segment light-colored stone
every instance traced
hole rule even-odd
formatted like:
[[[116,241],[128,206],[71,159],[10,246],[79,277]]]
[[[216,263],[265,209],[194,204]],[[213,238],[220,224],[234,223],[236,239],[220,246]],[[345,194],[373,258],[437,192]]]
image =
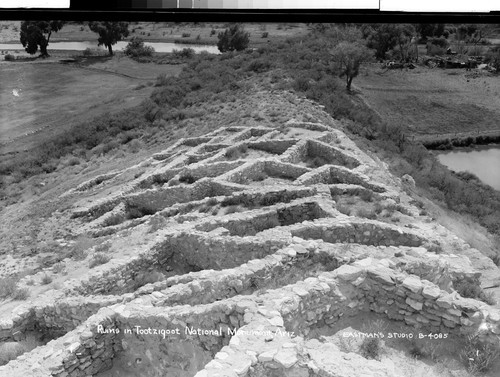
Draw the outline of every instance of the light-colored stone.
[[[423,287],[422,283],[420,279],[414,276],[410,276],[403,280],[402,285],[404,287],[408,289],[414,293],[420,293]]]
[[[284,349],[277,352],[274,356],[273,360],[282,365],[286,368],[289,368],[295,364],[298,360],[297,354],[295,350],[288,348],[290,349]]]

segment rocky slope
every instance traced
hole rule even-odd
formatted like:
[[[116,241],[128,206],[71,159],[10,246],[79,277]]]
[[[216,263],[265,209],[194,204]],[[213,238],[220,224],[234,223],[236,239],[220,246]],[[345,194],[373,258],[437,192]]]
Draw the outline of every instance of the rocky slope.
[[[424,214],[404,189],[413,185],[410,178],[403,182],[389,174],[384,164],[361,151],[341,130],[341,125],[323,113],[320,122],[291,120],[281,125],[225,126],[199,137],[186,138],[132,166],[98,175],[60,194],[71,206],[50,209],[44,222],[62,233],[71,230],[79,236],[76,241],[60,239],[57,248],[73,248],[73,255],[43,272],[24,278],[20,284],[38,283],[48,274],[57,274],[58,284],[20,305],[5,301],[0,322],[0,339],[5,342],[22,342],[27,334],[36,334],[43,344],[0,368],[1,376],[204,376],[382,376],[419,375],[391,360],[363,352],[363,344],[343,343],[342,338],[378,338],[390,343],[389,333],[408,334],[448,347],[459,347],[466,334],[478,334],[480,341],[494,345],[500,333],[500,312],[481,300],[481,276],[496,274],[499,269],[487,258]],[[464,284],[478,295],[474,298],[462,298]],[[446,376],[434,371],[425,374]]]

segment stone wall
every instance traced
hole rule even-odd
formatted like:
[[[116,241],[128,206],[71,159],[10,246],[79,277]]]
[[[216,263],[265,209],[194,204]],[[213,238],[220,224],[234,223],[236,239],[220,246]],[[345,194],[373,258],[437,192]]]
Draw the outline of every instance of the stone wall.
[[[416,276],[402,273],[383,266],[365,266],[361,263],[359,267],[355,263],[352,267],[345,265],[340,268],[335,273],[341,280],[351,282],[353,286],[357,287],[365,292],[363,299],[359,304],[368,302],[370,310],[387,315],[391,319],[405,321],[408,325],[412,325],[437,332],[449,332],[459,328],[469,328],[474,331],[481,327],[485,330],[485,336],[498,339],[500,332],[500,311],[474,299],[468,299],[440,290],[438,286],[426,280],[421,280]]]
[[[124,365],[131,374],[139,376],[157,376],[166,374],[181,377],[192,376],[205,367],[222,347],[228,345],[232,335],[232,331],[236,331],[248,321],[245,302],[238,302],[231,300],[226,300],[221,302],[200,306],[195,309],[191,306],[168,308],[149,308],[146,316],[139,305],[130,305],[125,308],[116,306],[115,310],[118,314],[116,318],[117,324],[122,331],[118,337],[122,344],[124,349],[112,362],[116,365]],[[148,329],[164,330],[162,334],[139,334],[140,330]],[[131,334],[125,333],[126,329],[131,329]]]
[[[251,213],[252,212],[230,214],[221,219],[203,223],[195,227],[198,230],[208,232],[218,228],[222,227],[228,230],[231,236],[253,236],[264,230],[276,227],[289,225],[315,219],[322,215],[317,203],[308,199],[297,199],[291,205],[279,204],[269,209],[265,209]]]
[[[299,224],[293,225],[290,229],[292,235],[306,239],[320,239],[330,243],[358,243],[366,245],[380,245],[389,246],[393,245],[410,246],[416,247],[424,244],[424,240],[417,233],[407,230],[403,231],[397,226],[377,222],[368,220],[364,221],[349,221],[339,220],[338,222],[326,224],[320,227],[315,224]],[[321,223],[321,220],[316,221]]]
[[[153,251],[157,254],[156,258],[161,265],[179,265],[190,266],[191,270],[206,269],[214,269],[218,270],[226,268],[232,268],[238,265],[245,263],[249,260],[261,258],[273,253],[289,242],[289,237],[284,236],[273,239],[264,239],[261,237],[235,237],[219,236],[214,234],[196,231],[188,231],[179,233],[170,237],[157,245]]]
[[[281,139],[279,140],[269,140],[250,142],[247,144],[249,148],[260,150],[270,153],[275,154],[281,154],[285,152],[290,147],[297,143],[297,139]]]
[[[305,173],[309,172],[309,169],[302,167],[290,164],[280,162],[271,160],[265,162],[264,171],[266,174],[272,177],[279,177],[286,178],[294,180],[298,178]]]
[[[354,168],[360,165],[360,162],[354,157],[341,150],[327,144],[323,142],[314,140],[307,140],[307,156],[312,157],[320,157],[326,160],[330,164],[339,165],[344,166],[350,169]]]
[[[215,177],[221,175],[242,165],[246,161],[240,160],[235,161],[222,161],[214,163],[208,164],[204,163],[198,164],[187,169],[183,170],[181,174],[186,173],[190,174],[197,178],[206,177]]]
[[[235,205],[242,205],[247,208],[274,205],[280,203],[288,203],[293,200],[304,197],[313,196],[317,192],[316,188],[307,187],[285,186],[286,187],[280,186],[280,189],[268,190],[262,192],[259,190],[245,190],[240,193],[236,193],[230,198],[225,199],[220,203],[224,206]]]
[[[114,319],[115,313],[109,309],[105,308],[91,317],[74,331],[67,334],[62,337],[19,357],[0,369],[0,375],[8,377],[20,376],[41,377],[47,377],[51,376],[58,377],[84,377],[94,375],[99,372],[108,369],[112,366],[112,359],[121,349],[121,345],[118,341],[114,332],[117,327]],[[111,332],[105,333],[99,331],[100,327],[104,328]]]
[[[181,141],[180,145],[184,145],[188,146],[193,147],[197,146],[201,144],[210,142],[213,138],[211,137],[196,137],[192,138],[187,138]]]
[[[154,254],[143,251],[128,259],[124,260],[113,260],[104,265],[95,267],[84,280],[70,280],[66,283],[64,292],[67,294],[78,294],[86,296],[94,294],[120,294],[132,291],[136,288],[136,283],[135,278],[139,271],[146,271],[155,266],[158,262]]]
[[[309,185],[321,183],[328,184],[356,184],[378,193],[386,191],[386,190],[382,185],[370,182],[369,178],[363,174],[356,172],[354,172],[344,167],[327,165],[305,174],[296,181],[297,184]]]

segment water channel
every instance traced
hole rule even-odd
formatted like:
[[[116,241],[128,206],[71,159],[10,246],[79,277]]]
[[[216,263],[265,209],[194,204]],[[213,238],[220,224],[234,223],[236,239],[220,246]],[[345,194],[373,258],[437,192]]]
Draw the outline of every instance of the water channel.
[[[197,53],[204,51],[215,54],[219,54],[220,53],[217,46],[209,45],[201,45],[185,44],[161,42],[144,42],[145,45],[153,47],[156,52],[164,53],[168,53],[174,50],[181,50],[184,48],[192,48]],[[49,42],[48,50],[68,50],[83,51],[88,48],[94,49],[107,50],[104,46],[97,46],[97,41],[72,41],[70,42]],[[25,50],[21,44],[9,43],[0,43],[0,50],[16,51]],[[120,41],[113,45],[113,50],[118,51],[123,51],[129,42],[127,41]]]

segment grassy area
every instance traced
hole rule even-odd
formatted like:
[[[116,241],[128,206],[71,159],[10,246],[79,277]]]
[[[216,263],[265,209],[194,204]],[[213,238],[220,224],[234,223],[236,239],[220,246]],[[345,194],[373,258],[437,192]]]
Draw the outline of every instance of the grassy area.
[[[500,77],[486,72],[468,72],[462,69],[450,69],[430,68],[421,66],[409,71],[389,70],[384,70],[375,65],[371,65],[366,74],[360,76],[355,82],[356,87],[360,89],[364,98],[388,124],[404,127],[406,134],[418,138],[429,135],[451,134],[469,132],[475,134],[485,131],[500,130],[497,120],[500,115],[500,109],[498,105],[498,99],[500,92]]]

